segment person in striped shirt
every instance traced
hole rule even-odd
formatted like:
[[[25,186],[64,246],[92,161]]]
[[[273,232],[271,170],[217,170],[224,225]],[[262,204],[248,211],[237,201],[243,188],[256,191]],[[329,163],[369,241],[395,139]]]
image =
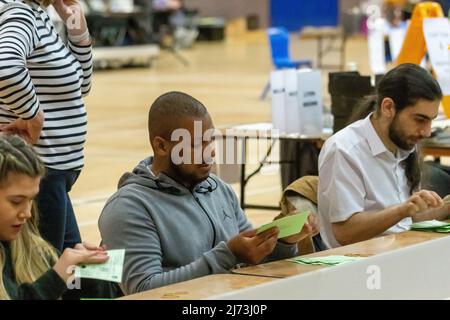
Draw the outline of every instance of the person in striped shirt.
[[[81,241],[76,220],[68,193],[77,179],[84,162],[83,149],[86,135],[87,117],[83,97],[87,95],[91,88],[92,66],[92,53],[91,42],[83,11],[77,0],[0,0],[0,131],[11,134],[18,134],[32,144],[47,168],[47,174],[41,183],[38,199],[38,206],[41,213],[40,230],[44,238],[62,252],[64,248],[73,246]],[[52,5],[65,24],[69,40],[67,45],[63,43],[45,10],[47,5]]]

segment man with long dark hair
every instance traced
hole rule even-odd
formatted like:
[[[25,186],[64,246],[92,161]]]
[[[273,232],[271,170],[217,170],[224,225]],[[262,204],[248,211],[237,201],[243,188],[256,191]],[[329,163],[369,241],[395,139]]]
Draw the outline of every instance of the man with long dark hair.
[[[434,191],[421,190],[420,185],[421,176],[417,143],[431,134],[431,122],[437,116],[442,93],[438,83],[425,69],[413,64],[403,64],[393,69],[384,76],[379,84],[376,96],[368,102],[362,111],[369,113],[364,119],[354,122],[327,140],[319,157],[319,182],[318,207],[321,220],[321,235],[327,247],[335,247],[369,239],[379,235],[399,232],[408,230],[413,221],[420,221],[432,219],[444,219],[450,215],[450,209]]]

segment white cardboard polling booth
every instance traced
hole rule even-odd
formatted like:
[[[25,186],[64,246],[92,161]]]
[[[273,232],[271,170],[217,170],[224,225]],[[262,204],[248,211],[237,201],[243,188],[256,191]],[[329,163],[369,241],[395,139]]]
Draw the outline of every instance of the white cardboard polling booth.
[[[272,71],[271,76],[272,110],[272,118],[273,128],[278,130],[282,134],[320,135],[322,134],[323,126],[323,105],[322,90],[321,71],[310,69],[285,69]]]
[[[283,279],[212,297],[211,299],[254,300],[259,299],[297,299],[301,300],[312,299],[450,299],[450,237],[444,237],[401,249],[366,258],[352,263],[326,268],[300,275]]]

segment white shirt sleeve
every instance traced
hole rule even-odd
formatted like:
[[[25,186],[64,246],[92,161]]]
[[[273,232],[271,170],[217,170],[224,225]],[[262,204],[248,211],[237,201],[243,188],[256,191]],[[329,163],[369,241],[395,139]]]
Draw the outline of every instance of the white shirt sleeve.
[[[350,218],[353,214],[364,211],[364,200],[366,195],[365,190],[363,176],[358,165],[358,159],[357,155],[352,155],[333,144],[326,152],[323,159],[320,164],[319,173],[320,196],[319,205],[322,213],[331,223],[345,221]]]

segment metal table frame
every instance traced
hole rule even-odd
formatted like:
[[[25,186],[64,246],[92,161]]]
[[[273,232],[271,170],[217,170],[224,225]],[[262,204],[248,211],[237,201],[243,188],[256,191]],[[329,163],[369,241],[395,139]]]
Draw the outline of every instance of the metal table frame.
[[[280,206],[275,206],[252,204],[246,203],[245,199],[246,195],[246,187],[249,182],[255,175],[259,173],[264,166],[270,164],[274,164],[293,163],[293,161],[267,161],[272,152],[275,142],[279,140],[293,140],[305,142],[325,141],[331,134],[331,128],[329,133],[326,129],[321,136],[311,136],[296,134],[285,134],[277,136],[273,136],[269,134],[260,134],[250,133],[245,130],[234,129],[233,127],[230,129],[237,130],[231,134],[227,134],[217,135],[215,139],[220,138],[225,139],[229,138],[238,139],[242,141],[241,147],[242,157],[240,165],[240,205],[242,209],[280,210]],[[247,156],[248,142],[253,139],[255,140],[262,139],[272,140],[272,142],[268,148],[264,157],[260,160],[256,169],[247,175]]]

